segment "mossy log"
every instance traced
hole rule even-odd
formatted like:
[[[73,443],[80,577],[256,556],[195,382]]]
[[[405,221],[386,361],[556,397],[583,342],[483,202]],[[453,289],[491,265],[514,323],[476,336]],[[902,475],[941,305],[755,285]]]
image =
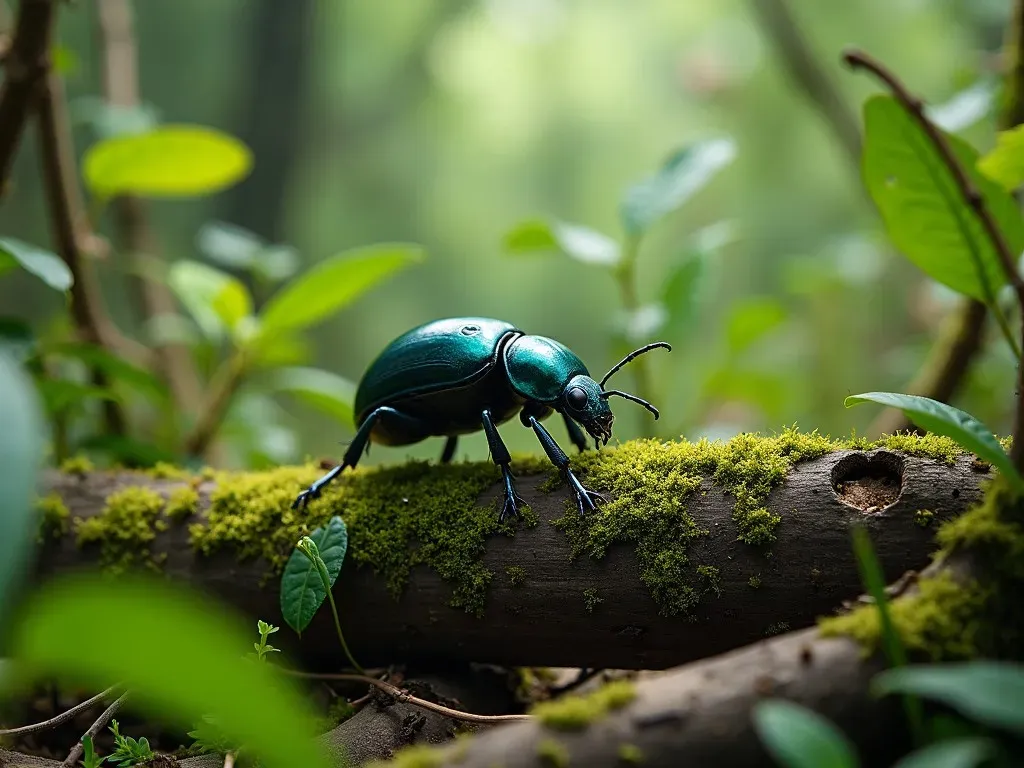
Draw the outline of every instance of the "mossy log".
[[[319,473],[317,466],[287,467],[260,473],[213,473],[192,477],[171,471],[106,473],[71,466],[50,475],[38,578],[97,562],[116,568],[147,564],[218,597],[246,615],[282,624],[276,575],[298,536],[339,513],[347,520],[350,534],[349,556],[334,590],[347,639],[360,663],[475,661],[514,666],[571,666],[660,669],[721,653],[790,629],[806,627],[861,591],[851,551],[849,525],[866,524],[889,580],[929,563],[936,525],[955,517],[979,498],[988,468],[935,437],[912,437],[862,450],[812,435],[789,432],[774,438],[742,436],[724,444],[639,441],[573,458],[588,485],[610,499],[595,518],[581,521],[561,484],[537,461],[518,461],[519,490],[530,506],[531,521],[497,529],[498,472],[489,463],[413,464],[348,473],[304,513],[288,509],[295,493]],[[299,639],[283,631],[274,640],[310,668],[335,669],[342,662],[329,613],[324,609]]]

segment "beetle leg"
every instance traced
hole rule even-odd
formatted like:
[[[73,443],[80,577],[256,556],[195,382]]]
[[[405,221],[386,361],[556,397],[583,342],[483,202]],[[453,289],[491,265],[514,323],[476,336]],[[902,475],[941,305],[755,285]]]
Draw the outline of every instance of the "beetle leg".
[[[509,516],[519,516],[519,505],[526,503],[515,490],[514,477],[510,469],[511,457],[494,424],[489,410],[485,409],[481,414],[481,419],[493,462],[501,469],[504,487],[505,502],[499,515],[499,525]]]
[[[338,476],[346,467],[355,468],[363,453],[367,451],[373,427],[382,416],[403,421],[414,431],[421,428],[425,435],[428,430],[420,420],[402,413],[394,408],[387,406],[382,406],[371,412],[359,427],[355,436],[346,451],[340,464],[329,471],[297,496],[292,505],[292,509],[304,507],[311,500],[319,497],[323,488]]]
[[[585,451],[587,447],[587,443],[586,436],[576,423],[567,414],[563,413],[562,415],[571,441],[577,448],[581,452]]]
[[[585,515],[585,506],[593,512],[597,510],[596,503],[605,500],[600,494],[587,490],[570,469],[568,457],[534,415],[527,416],[528,423],[533,429],[548,457],[562,473],[575,494],[578,507],[581,515]]]
[[[450,463],[456,451],[458,439],[458,437],[453,435],[448,437],[446,440],[442,455],[440,459],[440,463]]]

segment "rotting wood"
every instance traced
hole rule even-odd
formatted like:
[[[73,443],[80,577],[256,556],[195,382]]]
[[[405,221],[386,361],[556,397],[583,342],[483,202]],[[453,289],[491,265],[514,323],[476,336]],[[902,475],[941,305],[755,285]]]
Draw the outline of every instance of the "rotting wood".
[[[348,644],[363,665],[418,661],[433,665],[454,660],[521,666],[578,666],[659,670],[734,649],[773,634],[808,626],[862,591],[850,547],[849,526],[857,520],[867,525],[890,583],[909,570],[924,568],[933,549],[933,532],[940,523],[959,514],[980,497],[982,480],[989,478],[968,455],[951,464],[885,450],[867,452],[845,450],[797,464],[767,502],[783,518],[770,552],[739,542],[731,516],[734,500],[712,484],[685,500],[690,515],[711,534],[691,541],[689,567],[707,564],[717,568],[717,593],[706,594],[692,616],[664,617],[640,579],[632,546],[616,545],[599,561],[584,557],[570,563],[567,539],[548,522],[565,513],[565,488],[547,494],[538,490],[542,477],[521,477],[519,489],[542,521],[534,529],[520,529],[514,538],[490,538],[482,561],[495,573],[481,619],[448,606],[452,587],[427,567],[416,567],[400,601],[392,600],[379,576],[347,560],[335,590]],[[156,534],[153,550],[167,555],[162,567],[171,578],[215,595],[245,615],[282,625],[277,579],[259,586],[268,569],[262,562],[237,562],[229,552],[199,557],[189,545],[187,526],[174,524]],[[53,473],[47,485],[63,497],[73,516],[97,516],[110,492],[133,484],[169,491],[181,483],[135,473],[72,475]],[[311,669],[336,670],[341,661],[329,611],[321,611],[299,641],[290,630],[280,633],[278,644]],[[859,510],[840,502],[835,488],[840,480],[847,494],[854,478],[888,473],[902,478],[899,499],[889,507]],[[39,578],[94,562],[95,551],[77,548],[71,534],[48,544],[39,561]],[[504,570],[513,564],[523,567],[528,575],[522,584],[513,587]],[[589,613],[584,593],[593,589],[601,601]],[[213,483],[200,486],[201,506],[206,506]],[[496,497],[497,485],[484,492],[483,504]],[[934,514],[922,522],[920,509]]]

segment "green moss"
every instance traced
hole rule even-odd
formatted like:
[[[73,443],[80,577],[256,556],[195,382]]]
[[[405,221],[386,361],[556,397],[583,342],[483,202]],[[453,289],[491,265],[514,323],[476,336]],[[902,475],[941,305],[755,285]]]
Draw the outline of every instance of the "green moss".
[[[158,461],[152,466],[142,471],[146,474],[157,479],[177,479],[183,480],[191,478],[191,473],[185,469],[163,461]]]
[[[624,743],[619,746],[617,753],[619,760],[624,763],[631,765],[637,765],[643,763],[645,758],[643,752],[637,745],[629,743]]]
[[[597,605],[603,602],[603,598],[599,597],[596,588],[589,588],[584,590],[583,595],[585,610],[592,614]]]
[[[710,565],[701,565],[696,568],[699,577],[704,581],[708,589],[712,591],[717,595],[720,595],[720,572],[718,568]]]
[[[585,729],[589,724],[605,716],[609,711],[623,707],[632,702],[636,695],[635,686],[631,681],[617,680],[607,684],[587,695],[568,695],[556,700],[539,703],[530,712],[544,725],[552,729],[569,731]]]
[[[752,575],[748,580],[748,584],[751,588],[756,589],[760,588],[762,583],[759,575]]]
[[[916,591],[891,602],[890,609],[894,626],[909,652],[933,661],[949,661],[1007,654],[1019,659],[1019,646],[1024,637],[1024,614],[1019,606],[1018,594],[1024,587],[1024,497],[1011,490],[1001,479],[993,483],[982,502],[961,516],[943,524],[936,535],[941,548],[935,558],[944,559],[963,548],[970,548],[973,578],[944,571],[919,580]],[[818,628],[824,636],[849,636],[861,643],[866,654],[879,649],[880,627],[876,608],[868,604],[842,615],[821,620]]]
[[[168,497],[165,510],[167,517],[174,521],[181,521],[195,514],[198,510],[200,498],[198,492],[190,486],[184,486],[173,490]]]
[[[570,759],[568,749],[561,743],[549,737],[539,741],[537,747],[537,754],[541,764],[553,768],[565,768],[569,765]]]
[[[59,469],[62,473],[83,476],[95,469],[94,464],[89,458],[83,455],[77,455],[66,459],[60,464]]]
[[[337,514],[344,516],[350,534],[349,558],[381,575],[393,595],[401,594],[413,566],[426,564],[452,585],[451,605],[481,616],[493,573],[481,563],[486,540],[493,535],[513,535],[517,524],[497,525],[498,492],[481,501],[481,494],[496,485],[500,473],[491,462],[439,464],[415,461],[404,465],[347,471],[302,512],[289,509],[296,494],[323,473],[313,464],[246,473],[203,470],[197,477],[216,481],[206,519],[190,525],[192,544],[202,554],[231,549],[241,558],[262,558],[269,565],[267,579],[278,575],[298,539]],[[690,517],[685,506],[695,493],[706,493],[712,484],[734,498],[733,518],[738,539],[762,548],[771,543],[786,517],[766,508],[769,492],[780,484],[793,463],[854,445],[793,428],[771,437],[745,434],[728,441],[670,442],[638,440],[572,457],[573,468],[591,489],[605,494],[609,500],[596,513],[581,518],[567,494],[567,514],[552,523],[568,536],[573,556],[601,557],[614,543],[634,544],[642,578],[664,615],[685,614],[717,589],[717,582],[688,562],[687,549],[691,540],[710,534]],[[946,460],[958,450],[949,439],[906,435],[871,442],[857,439],[857,448],[897,447],[910,453]],[[548,460],[536,454],[512,457],[515,475],[546,474],[542,488],[564,490],[564,484]],[[537,525],[536,514],[527,507],[520,525]]]
[[[786,622],[774,622],[767,627],[764,634],[767,637],[778,635],[789,631],[790,625]]]
[[[514,587],[521,585],[525,580],[527,576],[527,572],[525,568],[518,566],[507,566],[505,570],[511,584]]]
[[[493,572],[481,563],[487,537],[496,534],[514,535],[513,524],[497,525],[497,494],[483,507],[477,502],[482,493],[500,480],[500,472],[491,462],[440,464],[422,461],[387,468],[346,471],[303,511],[289,508],[296,495],[322,473],[316,466],[284,467],[264,472],[223,474],[211,496],[207,522],[190,526],[192,545],[207,555],[224,547],[234,548],[242,558],[261,557],[270,565],[270,575],[278,575],[298,539],[337,514],[344,518],[349,532],[349,557],[361,566],[369,566],[384,579],[392,595],[399,597],[414,566],[424,563],[454,585],[450,605],[481,616]]]
[[[41,515],[39,532],[36,540],[41,543],[47,538],[57,539],[67,533],[70,522],[70,512],[60,495],[55,492],[52,492],[38,499],[35,506]]]
[[[934,511],[921,509],[915,512],[915,518],[914,516],[915,523],[921,527],[928,527],[932,522],[935,516]]]
[[[115,572],[120,572],[130,566],[143,562],[149,564],[153,563],[149,547],[160,527],[159,517],[164,507],[164,499],[159,493],[147,487],[126,487],[110,495],[100,515],[88,519],[74,518],[78,545],[100,544],[101,564]]]

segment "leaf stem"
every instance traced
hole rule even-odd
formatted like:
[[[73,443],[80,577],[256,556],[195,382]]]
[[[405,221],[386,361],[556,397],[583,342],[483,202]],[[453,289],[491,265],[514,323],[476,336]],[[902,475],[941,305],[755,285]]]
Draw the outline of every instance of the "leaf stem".
[[[365,674],[364,670],[353,657],[348,647],[341,628],[338,614],[325,566],[322,559],[317,557],[317,568],[324,585],[332,613],[337,634],[344,653],[353,667],[361,674]]]
[[[617,283],[624,309],[631,314],[636,312],[641,307],[637,287],[636,267],[640,241],[637,235],[629,234],[623,244],[622,257],[613,273]],[[639,357],[631,363],[636,384],[637,394],[644,399],[650,401],[654,399],[649,369],[645,358]],[[654,433],[653,427],[646,419],[641,427],[643,436],[652,437]]]
[[[885,84],[900,103],[919,124],[942,158],[944,163],[953,176],[957,186],[969,208],[974,212],[995,250],[1007,279],[1014,291],[1021,309],[1021,337],[1024,338],[1024,279],[1016,268],[1015,259],[1003,234],[996,223],[983,198],[953,154],[952,149],[942,133],[925,115],[922,101],[911,94],[897,77],[880,63],[864,52],[852,48],[843,54],[843,61],[853,69],[866,69]],[[1024,470],[1024,367],[1017,351],[1017,403],[1014,422],[1011,456],[1018,470]],[[1019,350],[1020,345],[1014,345],[1015,350]]]
[[[247,371],[247,360],[244,351],[239,349],[220,365],[214,373],[208,387],[209,395],[203,405],[191,432],[186,436],[184,443],[185,452],[193,456],[200,456],[207,451],[228,412],[233,397],[240,386]]]

